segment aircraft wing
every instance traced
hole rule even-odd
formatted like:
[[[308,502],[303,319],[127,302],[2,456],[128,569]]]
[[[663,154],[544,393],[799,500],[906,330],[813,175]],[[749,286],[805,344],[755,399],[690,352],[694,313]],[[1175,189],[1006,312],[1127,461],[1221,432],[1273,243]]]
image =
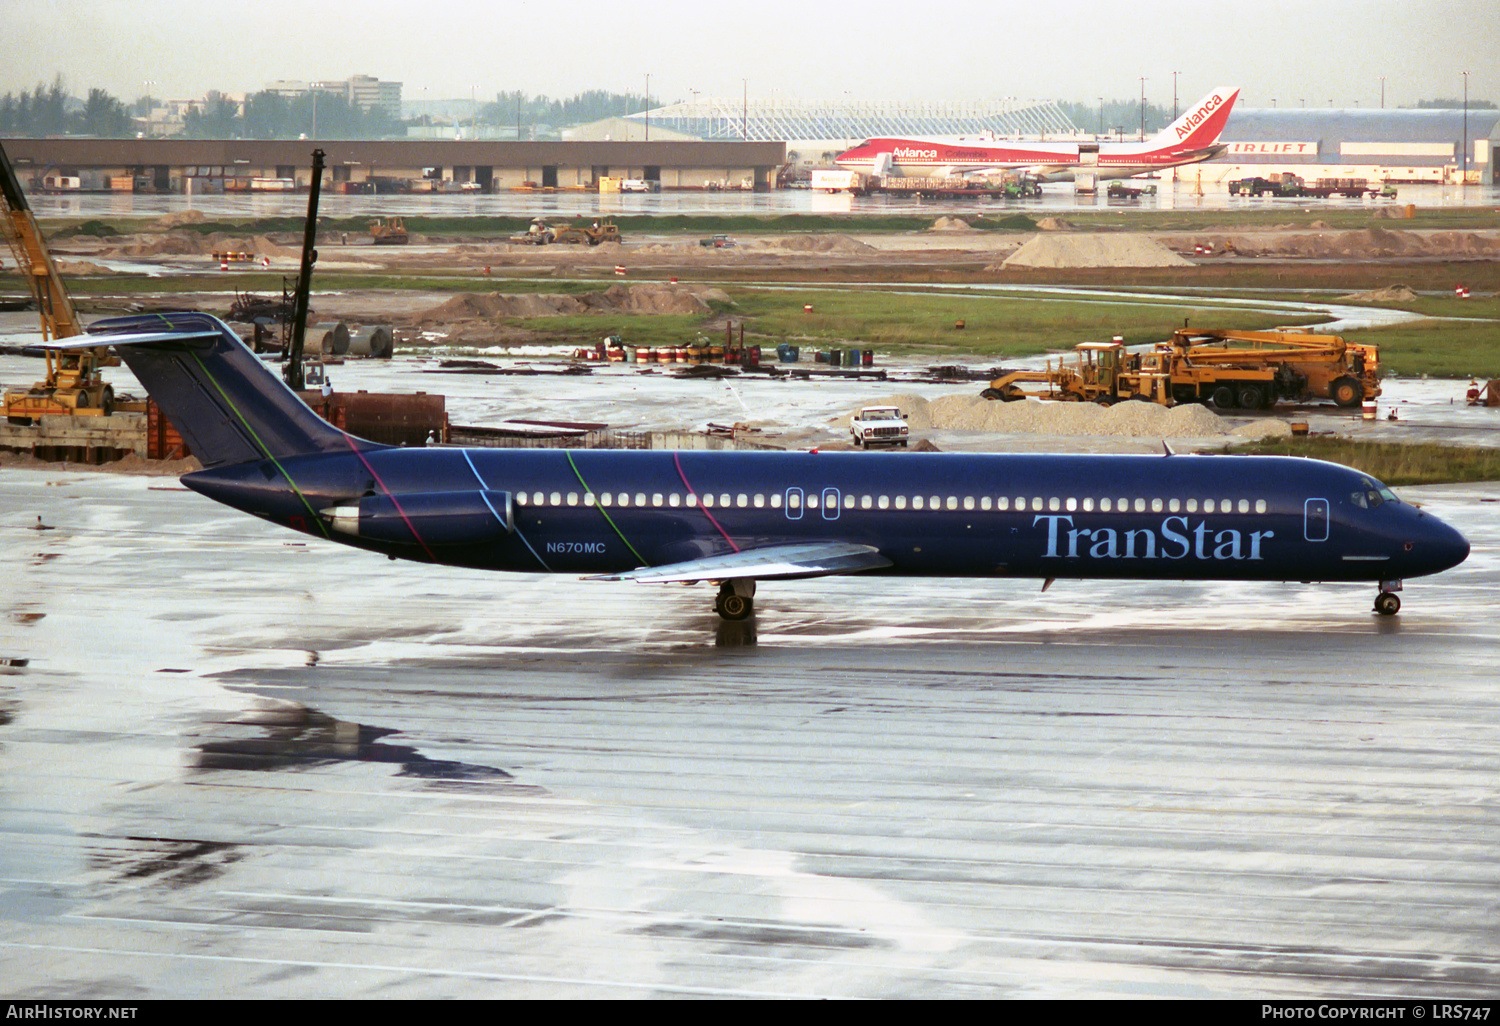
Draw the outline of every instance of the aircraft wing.
[[[799,578],[844,574],[890,567],[892,563],[871,546],[848,543],[819,542],[772,546],[612,574],[590,576],[585,579],[614,581],[629,580],[653,583],[680,583],[734,579]]]

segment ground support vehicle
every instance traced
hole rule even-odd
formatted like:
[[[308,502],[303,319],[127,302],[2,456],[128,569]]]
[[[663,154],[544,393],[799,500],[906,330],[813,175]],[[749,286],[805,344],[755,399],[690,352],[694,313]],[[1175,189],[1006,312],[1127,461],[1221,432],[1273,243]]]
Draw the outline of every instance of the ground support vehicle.
[[[1233,196],[1327,197],[1337,195],[1358,199],[1366,196],[1393,199],[1398,195],[1395,187],[1387,182],[1378,188],[1364,178],[1319,178],[1312,185],[1293,173],[1282,173],[1271,178],[1255,177],[1233,181],[1228,184],[1229,194]]]
[[[853,444],[857,447],[872,448],[885,446],[908,447],[909,429],[905,417],[897,407],[865,407],[852,417],[850,427]]]
[[[1131,186],[1119,181],[1111,181],[1107,187],[1106,194],[1108,199],[1127,200],[1139,199],[1142,195],[1154,195],[1158,192],[1155,184],[1143,186]]]

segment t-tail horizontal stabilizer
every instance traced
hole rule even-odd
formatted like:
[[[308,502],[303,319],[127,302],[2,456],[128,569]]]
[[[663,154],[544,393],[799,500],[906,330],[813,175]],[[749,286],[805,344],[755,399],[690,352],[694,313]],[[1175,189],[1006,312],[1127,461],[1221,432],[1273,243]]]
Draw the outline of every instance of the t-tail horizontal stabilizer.
[[[223,320],[202,313],[168,313],[107,319],[91,324],[88,335],[69,340],[70,347],[112,345],[206,468],[317,453],[381,448],[374,443],[353,439],[318,416],[243,344]]]

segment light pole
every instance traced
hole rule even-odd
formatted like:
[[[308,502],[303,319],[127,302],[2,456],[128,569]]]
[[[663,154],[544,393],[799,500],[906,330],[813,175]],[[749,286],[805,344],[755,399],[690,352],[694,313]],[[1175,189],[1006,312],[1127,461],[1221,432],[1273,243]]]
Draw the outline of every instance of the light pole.
[[[1144,143],[1144,117],[1145,99],[1144,84],[1146,79],[1143,75],[1140,80],[1141,84],[1140,107],[1140,141]]]
[[[1467,157],[1469,150],[1469,145],[1467,118],[1468,88],[1468,71],[1462,72],[1464,84],[1463,129],[1463,136],[1461,168],[1461,185],[1467,185]]]
[[[150,94],[150,87],[154,84],[154,80],[145,80],[143,84],[145,91],[145,109],[144,113],[145,133],[145,137],[150,137],[151,131],[151,114],[152,108]]]
[[[650,76],[648,72],[645,76],[644,120],[645,141],[649,141],[649,123],[650,93],[649,84]]]
[[[1099,103],[1099,136],[1103,138],[1104,132],[1104,97],[1098,97]]]

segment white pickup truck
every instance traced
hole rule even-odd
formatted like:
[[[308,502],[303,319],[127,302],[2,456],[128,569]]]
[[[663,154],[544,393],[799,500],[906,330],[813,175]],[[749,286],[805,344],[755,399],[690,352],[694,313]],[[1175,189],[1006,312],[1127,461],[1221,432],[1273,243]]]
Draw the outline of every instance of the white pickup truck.
[[[905,417],[896,406],[865,407],[852,417],[850,427],[853,444],[857,447],[899,446],[907,448],[909,432]]]

